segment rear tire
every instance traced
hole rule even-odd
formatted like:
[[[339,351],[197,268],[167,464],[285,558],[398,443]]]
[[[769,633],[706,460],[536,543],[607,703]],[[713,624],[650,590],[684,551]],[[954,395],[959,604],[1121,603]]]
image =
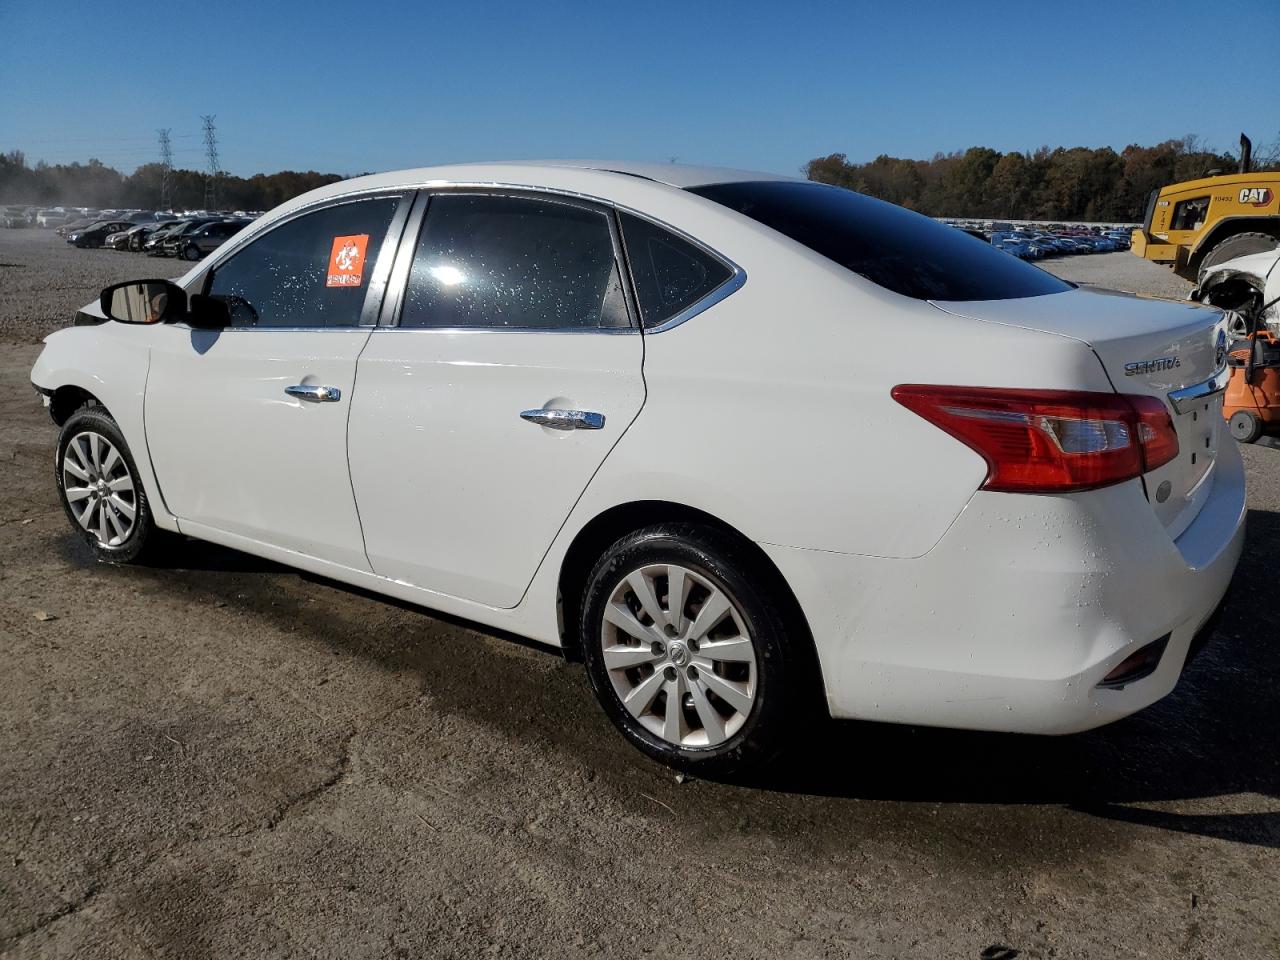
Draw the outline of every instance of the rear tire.
[[[613,543],[592,569],[585,588],[580,629],[588,678],[606,714],[631,743],[653,759],[693,774],[727,776],[760,769],[773,761],[820,705],[821,695],[808,637],[782,600],[782,586],[763,574],[747,543],[713,526],[686,522],[657,524],[637,531]],[[682,599],[673,609],[674,589]]]
[[[1247,232],[1234,235],[1223,240],[1210,249],[1201,260],[1198,270],[1198,280],[1202,285],[1205,272],[1212,267],[1231,259],[1254,253],[1268,252],[1280,246],[1280,239],[1272,235],[1259,232]]]
[[[59,499],[74,529],[86,542],[99,560],[112,563],[131,563],[155,551],[164,539],[164,532],[156,528],[134,459],[117,424],[105,411],[94,407],[84,407],[72,414],[61,429],[55,461],[55,475]]]
[[[1262,434],[1262,423],[1256,415],[1249,411],[1241,410],[1231,414],[1228,424],[1231,435],[1237,441],[1243,443],[1254,443]]]

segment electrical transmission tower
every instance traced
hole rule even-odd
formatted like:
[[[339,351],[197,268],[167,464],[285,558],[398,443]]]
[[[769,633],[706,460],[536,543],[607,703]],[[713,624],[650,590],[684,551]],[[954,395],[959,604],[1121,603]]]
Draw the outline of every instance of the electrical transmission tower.
[[[205,210],[212,210],[216,208],[216,181],[219,170],[219,164],[216,135],[214,121],[215,115],[206,115],[202,117],[207,166],[204,201]]]
[[[171,190],[172,152],[170,137],[170,128],[158,129],[161,163],[161,171],[160,210],[170,210],[172,205]]]

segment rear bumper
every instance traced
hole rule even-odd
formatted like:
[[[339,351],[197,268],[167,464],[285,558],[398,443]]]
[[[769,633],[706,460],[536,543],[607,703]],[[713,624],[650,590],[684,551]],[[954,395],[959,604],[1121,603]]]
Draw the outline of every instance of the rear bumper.
[[[832,716],[949,727],[1062,735],[1106,724],[1150,705],[1173,690],[1193,644],[1222,602],[1243,547],[1245,508],[1244,467],[1232,443],[1218,456],[1211,494],[1192,524],[1174,542],[1157,520],[1138,481],[1065,497],[978,493],[935,548],[923,557],[903,561],[762,545],[794,588],[813,632]],[[1129,655],[1166,635],[1169,639],[1155,672],[1118,689],[1098,687],[1103,678]]]

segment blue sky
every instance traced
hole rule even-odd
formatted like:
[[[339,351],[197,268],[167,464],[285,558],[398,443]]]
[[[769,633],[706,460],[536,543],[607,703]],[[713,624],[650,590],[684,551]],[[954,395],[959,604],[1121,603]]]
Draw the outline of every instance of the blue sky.
[[[1123,147],[1197,132],[1220,149],[1233,148],[1242,127],[1260,144],[1280,137],[1275,2],[1009,2],[873,3],[527,2],[234,2],[155,3],[1,0],[0,150],[23,149],[32,162],[96,158],[125,170],[156,158],[155,127],[173,129],[176,166],[201,167],[199,115],[216,114],[222,167],[239,175],[293,168],[351,173],[461,160],[549,157],[589,157],[718,164],[794,174],[809,158],[837,151],[866,160],[880,153],[917,158],[979,144],[1007,151],[1054,144]]]

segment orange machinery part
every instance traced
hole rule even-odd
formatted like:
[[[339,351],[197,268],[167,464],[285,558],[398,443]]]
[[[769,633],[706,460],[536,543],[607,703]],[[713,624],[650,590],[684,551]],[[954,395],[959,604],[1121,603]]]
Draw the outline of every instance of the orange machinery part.
[[[1244,410],[1254,413],[1264,424],[1280,423],[1280,366],[1255,367],[1250,378],[1246,381],[1246,367],[1234,365],[1224,399],[1223,415],[1228,421],[1235,412]],[[1272,348],[1280,348],[1280,340],[1267,333],[1254,335],[1266,339]],[[1234,351],[1232,356],[1247,359],[1248,355],[1245,351]]]

